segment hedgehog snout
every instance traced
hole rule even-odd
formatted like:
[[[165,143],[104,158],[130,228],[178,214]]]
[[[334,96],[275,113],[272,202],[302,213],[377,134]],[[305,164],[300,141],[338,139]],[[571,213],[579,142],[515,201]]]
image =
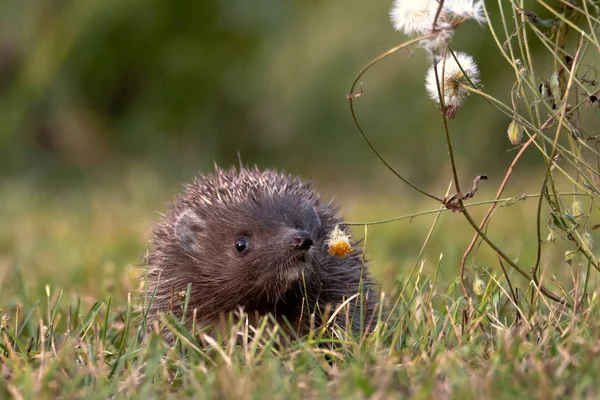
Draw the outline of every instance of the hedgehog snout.
[[[292,242],[293,247],[297,249],[306,251],[310,249],[313,244],[312,236],[306,231],[302,230],[297,230],[292,236]]]

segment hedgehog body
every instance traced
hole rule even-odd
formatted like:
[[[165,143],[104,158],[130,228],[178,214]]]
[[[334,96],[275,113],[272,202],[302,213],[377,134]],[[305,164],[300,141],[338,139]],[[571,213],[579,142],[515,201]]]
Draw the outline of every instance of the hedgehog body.
[[[345,308],[351,315],[339,312],[336,322],[344,327],[349,322],[354,333],[360,332],[360,321],[368,321],[377,299],[361,253],[357,249],[341,258],[328,254],[327,237],[342,221],[335,207],[322,201],[310,184],[290,175],[274,171],[244,168],[225,170],[217,168],[214,174],[197,177],[172,204],[168,213],[154,229],[146,262],[148,267],[147,298],[155,294],[149,315],[170,311],[180,317],[183,311],[177,294],[183,292],[191,283],[187,321],[191,321],[195,309],[197,326],[216,325],[223,315],[242,309],[249,314],[260,315],[271,313],[285,326],[291,326],[302,335],[309,330],[311,313],[316,324],[324,324],[323,315],[329,314],[346,299],[362,290],[366,300],[361,307],[365,318],[359,318],[357,302],[352,301]]]

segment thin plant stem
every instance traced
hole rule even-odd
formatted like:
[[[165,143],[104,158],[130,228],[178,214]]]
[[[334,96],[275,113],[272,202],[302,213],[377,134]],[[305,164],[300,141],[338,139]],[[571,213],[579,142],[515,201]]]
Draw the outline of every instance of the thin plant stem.
[[[470,224],[478,233],[487,244],[514,269],[520,274],[529,282],[533,282],[545,296],[552,300],[561,304],[565,304],[567,307],[571,307],[565,299],[561,298],[544,287],[535,279],[534,279],[511,259],[496,245],[489,238],[485,233],[480,230],[466,209],[462,205],[462,201],[460,201],[462,213]]]
[[[433,33],[428,35],[423,36],[410,40],[383,53],[370,62],[361,70],[352,83],[349,93],[347,96],[352,117],[354,122],[358,129],[361,136],[365,141],[371,150],[379,159],[392,173],[406,184],[418,192],[432,199],[442,203],[442,199],[420,188],[411,182],[392,167],[376,149],[362,128],[357,118],[354,106],[354,100],[357,96],[355,93],[356,86],[361,78],[369,69],[382,60],[400,50],[425,39],[435,36]]]
[[[460,187],[454,155],[448,127],[447,123],[446,112],[446,107],[443,94],[445,89],[444,87],[445,83],[445,71],[446,51],[442,58],[442,79],[440,83],[440,78],[438,75],[437,67],[438,66],[434,65],[434,74],[438,91],[438,95],[440,102],[440,109],[441,111],[445,137],[452,171],[456,192],[460,194]]]
[[[402,220],[414,218],[440,212],[447,212],[452,210],[445,208],[443,209],[435,209],[409,214],[392,218],[377,221],[359,222],[348,222],[340,223],[340,227],[353,226],[364,226],[381,225]],[[494,200],[488,200],[464,204],[465,208],[482,205],[495,204],[500,204],[499,207],[507,206],[500,203],[515,203],[518,201],[523,201],[528,199],[541,197],[541,195],[536,193],[537,194],[526,194]],[[579,192],[560,192],[559,195],[587,196],[587,194]]]
[[[461,213],[463,214],[469,223],[484,240],[492,248],[510,265],[529,281],[533,281],[543,294],[554,301],[564,304],[568,304],[566,301],[539,284],[536,279],[531,277],[519,266],[513,261],[494,243],[487,236],[476,224],[464,206],[463,202],[459,197],[458,201]],[[434,69],[435,73],[439,99],[441,104],[441,113],[444,131],[448,148],[451,165],[457,190],[460,193],[458,185],[458,181],[456,167],[454,160],[447,121],[447,117],[445,111],[445,107],[443,103],[443,82],[441,86],[437,73],[437,69]],[[444,73],[442,69],[442,78]]]
[[[518,161],[527,149],[536,138],[536,133],[530,137],[530,138],[522,147],[511,163],[499,188],[494,199],[498,200],[501,196],[507,184]],[[463,293],[468,300],[471,306],[470,296],[469,298],[464,282],[464,275],[466,260],[480,235],[476,232],[474,236],[462,257],[460,267],[460,283]],[[488,221],[498,203],[492,203],[487,212],[484,216],[479,226],[479,229],[483,229]]]

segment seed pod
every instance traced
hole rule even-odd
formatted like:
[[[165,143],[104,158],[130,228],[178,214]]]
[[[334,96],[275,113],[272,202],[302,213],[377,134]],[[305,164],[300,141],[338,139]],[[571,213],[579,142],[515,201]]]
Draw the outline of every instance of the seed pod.
[[[514,120],[509,124],[507,131],[507,135],[512,145],[516,145],[521,143],[523,136],[523,126]]]
[[[486,283],[478,276],[477,276],[473,284],[473,290],[476,295],[481,296],[485,293],[486,285]]]

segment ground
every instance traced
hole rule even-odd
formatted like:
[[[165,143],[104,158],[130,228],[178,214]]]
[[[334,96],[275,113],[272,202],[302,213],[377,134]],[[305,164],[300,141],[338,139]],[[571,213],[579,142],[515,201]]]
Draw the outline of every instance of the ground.
[[[473,306],[470,309],[457,281],[459,261],[473,233],[459,213],[430,214],[383,225],[353,228],[354,236],[363,239],[374,274],[382,284],[389,315],[370,336],[354,337],[338,328],[318,329],[302,340],[289,340],[267,321],[255,329],[232,325],[224,336],[191,335],[174,317],[166,315],[161,321],[173,331],[177,342],[169,345],[154,333],[146,334],[138,276],[144,271],[139,258],[144,253],[148,231],[179,185],[139,167],[117,177],[46,187],[34,179],[5,180],[2,185],[3,200],[0,211],[0,305],[3,315],[2,328],[0,397],[29,398],[39,397],[88,398],[128,397],[253,398],[595,398],[600,395],[600,323],[597,273],[585,284],[587,265],[577,257],[566,264],[563,257],[569,243],[544,243],[548,251],[542,262],[543,284],[571,300],[566,306],[550,301],[512,271],[508,273],[513,287],[509,286],[494,254],[482,244],[468,263],[466,284]],[[520,263],[529,266],[535,258],[535,200],[529,199],[499,211],[504,217],[495,219],[489,233]],[[344,212],[355,222],[437,209],[438,205],[415,200],[399,208],[394,200],[379,192],[337,195],[336,202],[344,201]],[[485,205],[472,208],[474,216],[480,219]],[[483,190],[473,202],[492,198]],[[243,332],[235,341],[231,332]]]

